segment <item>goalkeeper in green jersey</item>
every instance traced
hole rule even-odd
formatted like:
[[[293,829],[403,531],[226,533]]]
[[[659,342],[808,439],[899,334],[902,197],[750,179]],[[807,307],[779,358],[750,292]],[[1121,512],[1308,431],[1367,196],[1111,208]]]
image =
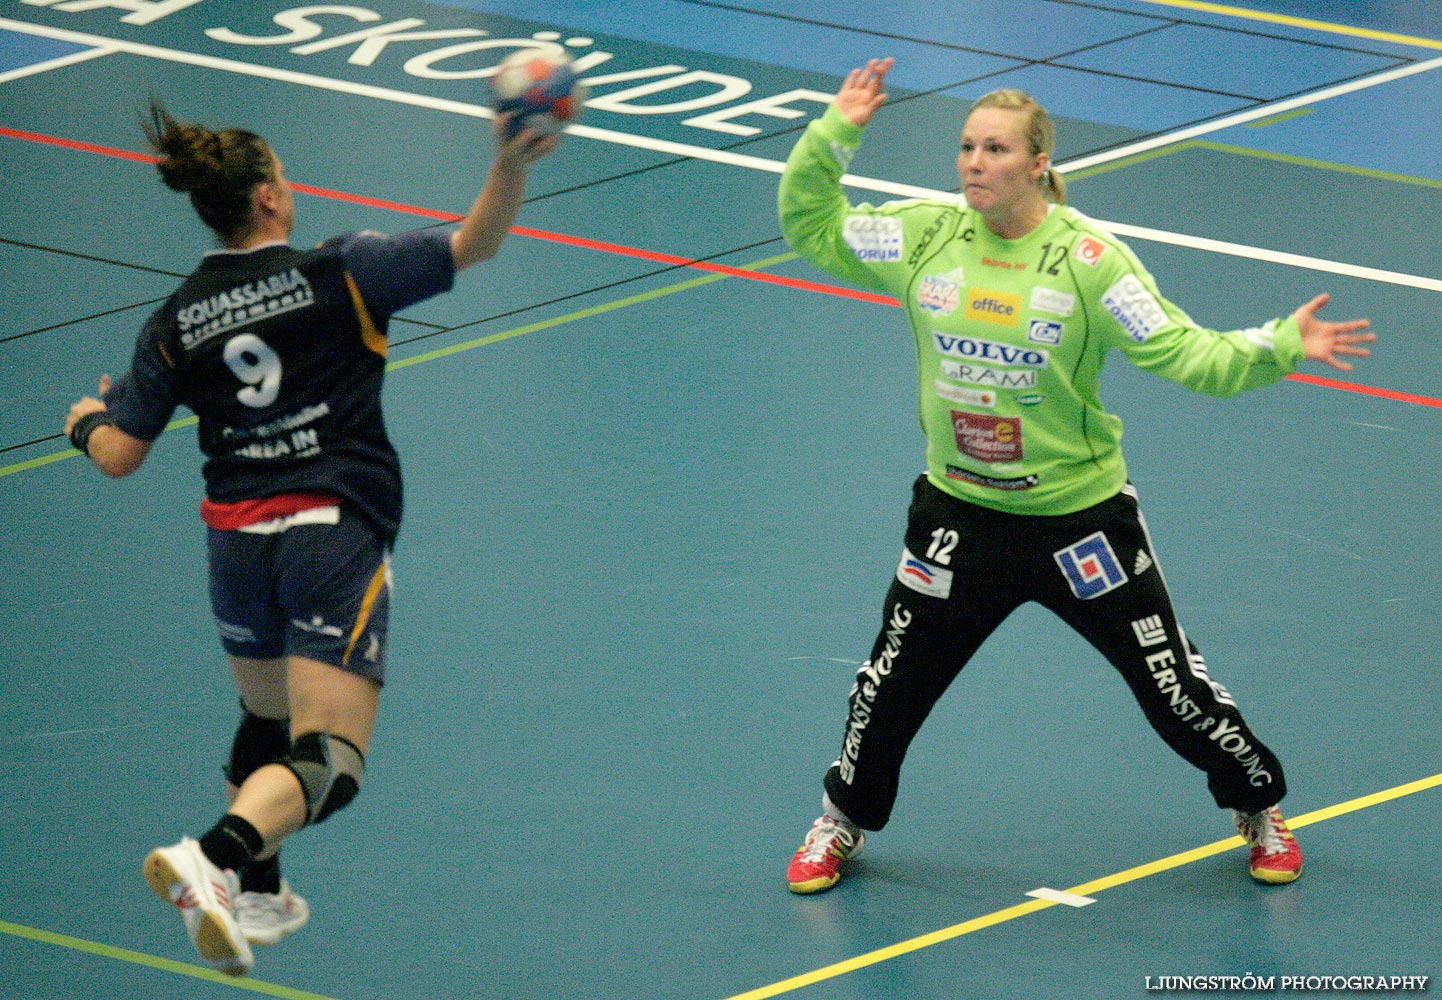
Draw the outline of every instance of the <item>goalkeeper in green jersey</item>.
[[[1116,349],[1134,364],[1199,392],[1222,396],[1278,382],[1305,357],[1347,371],[1374,338],[1367,321],[1327,322],[1316,315],[1329,298],[1321,294],[1286,317],[1227,333],[1204,329],[1166,298],[1129,248],[1065,202],[1065,182],[1051,166],[1054,130],[1045,109],[1022,91],[998,90],[977,101],[965,123],[957,165],[965,199],[850,205],[840,181],[869,121],[884,101],[883,85],[892,60],[874,60],[852,72],[823,116],[810,124],[788,160],[778,193],[782,227],[788,241],[813,263],[844,281],[897,296],[908,316],[917,347],[920,420],[927,439],[926,470],[914,486],[903,550],[885,601],[879,635],[852,688],[840,754],[824,775],[823,811],[789,864],[791,890],[808,894],[831,888],[872,831],[889,821],[906,750],[935,703],[984,640],[1021,604],[1035,601],[1055,613],[1103,654],[1122,675],[1154,729],[1174,751],[1206,774],[1209,791],[1251,845],[1249,871],[1262,883],[1288,883],[1300,875],[1302,855],[1277,806],[1287,790],[1281,763],[1253,732],[1178,621],[1119,448],[1122,425],[1100,402],[1099,381],[1105,355]]]

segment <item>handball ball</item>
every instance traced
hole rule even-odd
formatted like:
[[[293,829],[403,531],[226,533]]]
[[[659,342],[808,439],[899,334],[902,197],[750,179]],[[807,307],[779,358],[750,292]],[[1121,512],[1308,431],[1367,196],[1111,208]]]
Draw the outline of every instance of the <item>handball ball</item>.
[[[523,49],[506,58],[499,66],[491,81],[493,96],[492,106],[497,114],[514,113],[508,132],[508,138],[527,128],[533,128],[545,135],[559,132],[579,115],[588,90],[577,79],[568,54]]]

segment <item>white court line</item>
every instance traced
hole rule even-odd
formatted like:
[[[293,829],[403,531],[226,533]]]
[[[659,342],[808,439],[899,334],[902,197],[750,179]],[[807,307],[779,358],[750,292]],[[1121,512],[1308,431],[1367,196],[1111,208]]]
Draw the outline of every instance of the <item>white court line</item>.
[[[49,71],[114,53],[119,50],[111,46],[94,48],[22,67],[0,74],[0,84],[34,75],[38,75]]]
[[[1084,169],[1242,124],[1373,87],[1442,67],[1442,56],[1434,59],[1391,70],[1312,93],[1261,106],[1214,121],[1138,142],[1113,150],[1057,164],[1056,169],[1063,173]]]
[[[1123,237],[1140,239],[1271,263],[1431,291],[1442,292],[1442,280],[1333,261],[1285,252],[1257,248],[1239,244],[1157,230],[1123,223],[1099,222],[1104,228]]]
[[[110,53],[122,53],[234,73],[477,118],[493,118],[493,112],[485,106],[237,61],[0,18],[0,28],[104,48]],[[1119,235],[1210,252],[1433,291],[1442,291],[1442,281],[1322,259],[1095,219],[1096,224]],[[776,174],[783,172],[784,162],[575,124],[565,130],[579,137]],[[841,179],[848,187],[911,198],[958,200],[959,194],[848,174]],[[1442,64],[1442,58],[1391,73],[1399,75],[1424,71]],[[1151,141],[1177,141],[1193,129]],[[1292,102],[1283,102],[1268,109],[1271,114]],[[1309,99],[1320,100],[1322,92]]]
[[[81,44],[109,47],[109,53],[122,53],[256,77],[484,119],[494,118],[493,110],[484,105],[451,100],[299,72],[87,34],[0,18],[0,28]],[[784,162],[581,125],[573,124],[565,130],[572,135],[669,154],[779,174],[784,170]],[[925,189],[868,178],[851,178],[859,187],[911,197],[930,197],[936,194]]]
[[[1086,906],[1096,902],[1094,898],[1043,887],[1027,892],[1026,896],[1045,900],[1072,907],[1078,908]]]

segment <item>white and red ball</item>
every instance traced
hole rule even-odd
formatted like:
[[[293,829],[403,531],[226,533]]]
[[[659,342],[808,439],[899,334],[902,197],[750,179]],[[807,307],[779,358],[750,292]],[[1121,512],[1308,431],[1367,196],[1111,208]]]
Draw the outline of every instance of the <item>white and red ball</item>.
[[[497,114],[514,113],[509,132],[513,135],[526,128],[532,128],[544,134],[558,133],[578,117],[587,94],[587,88],[578,81],[567,53],[536,50],[521,50],[506,58],[491,79],[492,107]]]

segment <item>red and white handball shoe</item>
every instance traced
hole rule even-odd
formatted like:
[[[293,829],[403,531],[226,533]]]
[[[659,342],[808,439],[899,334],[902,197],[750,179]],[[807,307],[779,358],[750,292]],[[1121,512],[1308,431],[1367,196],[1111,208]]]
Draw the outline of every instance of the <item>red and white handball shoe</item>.
[[[1296,880],[1301,873],[1303,862],[1300,847],[1277,806],[1251,814],[1244,814],[1234,811],[1234,819],[1240,833],[1250,846],[1249,866],[1252,877],[1259,882],[1267,884],[1285,884]]]
[[[864,833],[857,827],[824,815],[814,822],[803,843],[792,858],[788,870],[789,889],[797,894],[811,894],[829,889],[839,881],[843,863],[857,856],[864,847],[865,840]]]

